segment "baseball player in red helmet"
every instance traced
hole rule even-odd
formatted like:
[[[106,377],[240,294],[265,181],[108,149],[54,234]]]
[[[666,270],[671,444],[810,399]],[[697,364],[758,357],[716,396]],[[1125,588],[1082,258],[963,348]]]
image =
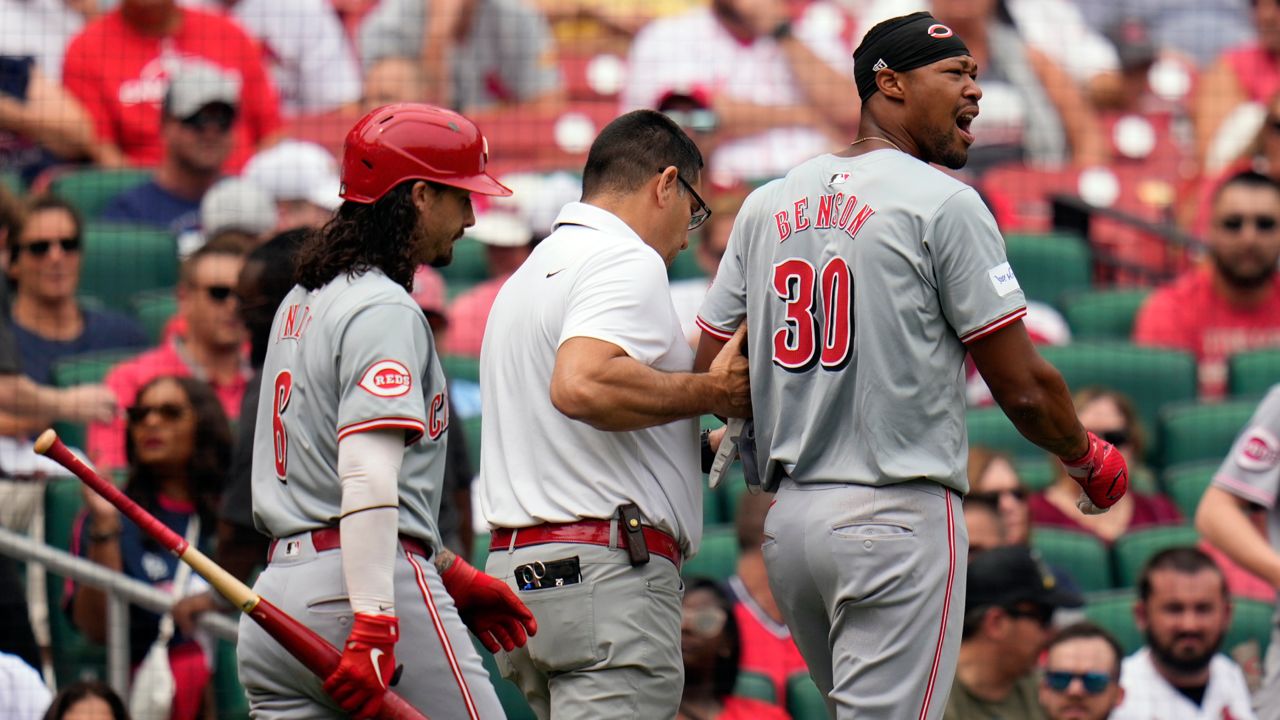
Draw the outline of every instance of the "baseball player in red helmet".
[[[475,125],[457,113],[423,104],[398,104],[374,110],[355,125],[345,140],[341,194],[345,201],[329,224],[309,238],[300,253],[296,285],[277,310],[264,366],[262,394],[256,421],[252,479],[255,523],[273,539],[267,566],[254,588],[343,650],[340,666],[325,680],[313,677],[253,622],[240,625],[239,672],[256,718],[373,717],[388,685],[434,720],[502,717],[500,704],[466,632],[468,627],[492,650],[514,649],[537,630],[533,617],[507,585],[480,572],[442,546],[437,527],[448,424],[445,378],[427,321],[409,293],[417,266],[449,264],[453,244],[474,221],[470,194],[507,195],[511,192],[486,173],[487,144]]]
[[[706,367],[743,321],[749,321],[751,380],[756,468],[765,487],[778,493],[767,517],[762,549],[774,595],[834,718],[933,720],[942,717],[959,652],[965,592],[967,541],[960,500],[967,489],[963,358],[969,352],[1000,405],[1025,437],[1060,457],[1082,487],[1081,510],[1101,513],[1127,490],[1126,462],[1113,446],[1081,428],[1061,375],[1035,352],[1021,320],[1027,307],[993,218],[973,189],[930,166],[963,167],[974,136],[968,132],[981,98],[975,61],[960,38],[925,12],[884,21],[870,30],[855,55],[855,80],[863,103],[858,136],[845,151],[816,157],[751,194],[738,217],[725,255],[698,316],[703,335],[695,367]]]

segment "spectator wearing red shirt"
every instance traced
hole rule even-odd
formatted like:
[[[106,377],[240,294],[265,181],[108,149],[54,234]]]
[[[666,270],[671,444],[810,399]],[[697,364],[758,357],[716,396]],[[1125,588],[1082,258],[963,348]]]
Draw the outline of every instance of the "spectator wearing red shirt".
[[[1227,360],[1232,354],[1259,347],[1280,345],[1280,277],[1276,276],[1280,250],[1280,183],[1256,172],[1245,170],[1223,183],[1213,200],[1210,226],[1207,236],[1209,262],[1190,271],[1148,297],[1136,318],[1133,337],[1136,344],[1173,348],[1193,352],[1199,363],[1200,390],[1205,397],[1216,398],[1224,394],[1227,380]]]
[[[444,353],[475,357],[479,357],[487,319],[498,293],[507,280],[522,264],[532,251],[534,235],[529,223],[515,213],[495,209],[477,216],[476,224],[466,231],[466,235],[485,245],[485,249],[489,278],[458,296],[448,309],[449,332],[441,345]]]
[[[1280,0],[1251,0],[1252,12],[1257,40],[1224,51],[1198,80],[1194,102],[1190,103],[1195,131],[1197,159],[1206,160],[1217,137],[1226,127],[1226,120],[1246,103],[1266,104],[1280,89]]]
[[[246,357],[246,331],[237,313],[237,301],[234,291],[249,246],[239,236],[226,234],[212,239],[183,263],[178,290],[178,318],[185,328],[183,334],[171,336],[160,346],[115,366],[106,376],[104,384],[115,393],[122,406],[134,398],[141,387],[160,375],[191,376],[209,383],[231,421],[238,419],[242,398],[252,373]],[[88,426],[87,449],[91,460],[102,472],[126,468],[124,418],[108,423],[93,423]]]
[[[120,7],[89,24],[69,45],[64,62],[63,82],[92,115],[99,143],[113,152],[102,152],[100,161],[150,166],[158,164],[163,153],[161,138],[161,103],[171,76],[181,62],[194,56],[239,75],[243,100],[227,170],[237,172],[257,146],[265,145],[281,124],[277,92],[267,74],[261,47],[233,21],[213,14],[178,6],[174,0],[122,0]]]
[[[772,494],[744,495],[740,498],[735,520],[739,549],[736,574],[729,579],[729,587],[734,597],[733,612],[741,642],[741,671],[764,675],[774,683],[778,706],[786,706],[786,687],[788,679],[799,673],[808,674],[806,663],[794,643],[771,591],[761,548],[764,538],[764,520],[773,498]]]

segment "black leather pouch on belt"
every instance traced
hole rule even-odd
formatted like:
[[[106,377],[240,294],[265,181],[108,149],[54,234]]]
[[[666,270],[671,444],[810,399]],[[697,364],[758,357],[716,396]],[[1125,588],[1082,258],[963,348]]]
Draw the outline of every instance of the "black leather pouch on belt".
[[[650,562],[650,556],[642,529],[643,525],[640,510],[635,503],[620,506],[618,511],[621,519],[622,530],[626,533],[627,543],[626,548],[628,552],[631,565],[636,566]]]

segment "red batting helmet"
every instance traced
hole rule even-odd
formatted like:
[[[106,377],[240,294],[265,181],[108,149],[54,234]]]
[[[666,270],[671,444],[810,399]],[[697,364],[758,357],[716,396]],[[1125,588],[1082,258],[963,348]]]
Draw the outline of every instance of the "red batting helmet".
[[[381,107],[368,113],[350,130],[345,140],[342,161],[340,196],[345,200],[371,204],[404,180],[427,180],[485,195],[508,196],[513,192],[485,172],[489,152],[486,139],[469,119],[453,111],[422,103],[401,103]]]

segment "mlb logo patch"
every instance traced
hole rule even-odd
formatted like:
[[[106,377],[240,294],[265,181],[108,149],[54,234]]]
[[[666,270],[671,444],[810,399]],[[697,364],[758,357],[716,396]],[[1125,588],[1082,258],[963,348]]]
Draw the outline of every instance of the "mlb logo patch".
[[[284,553],[285,557],[294,557],[300,555],[301,545],[300,540],[290,540],[285,543]]]
[[[843,184],[848,181],[851,173],[845,172],[840,172],[832,175],[828,182],[828,186],[833,186]]]

